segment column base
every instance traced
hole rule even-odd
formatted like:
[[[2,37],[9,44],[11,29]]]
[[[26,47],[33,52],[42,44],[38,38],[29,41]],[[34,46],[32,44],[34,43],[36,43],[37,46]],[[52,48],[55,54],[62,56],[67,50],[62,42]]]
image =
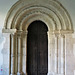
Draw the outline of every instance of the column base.
[[[64,75],[66,74],[62,74],[53,73],[53,74],[50,75]]]
[[[19,73],[18,71],[17,75],[25,75],[23,73]]]
[[[22,75],[27,75],[27,73],[23,73]]]
[[[27,75],[27,73],[19,73],[18,71],[17,75]]]
[[[22,74],[25,75],[27,75],[27,73]]]
[[[47,75],[54,75],[54,73],[50,72],[48,72]]]
[[[53,74],[56,75],[65,75],[63,74]]]
[[[75,69],[74,71],[74,75],[75,75]]]
[[[9,74],[12,75],[17,75],[15,74]]]

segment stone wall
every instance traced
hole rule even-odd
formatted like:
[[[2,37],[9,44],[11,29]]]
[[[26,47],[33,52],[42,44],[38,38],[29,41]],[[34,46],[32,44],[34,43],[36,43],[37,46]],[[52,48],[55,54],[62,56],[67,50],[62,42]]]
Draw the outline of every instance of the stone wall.
[[[10,49],[9,43],[10,39],[9,38],[9,34],[3,34],[3,36],[5,39],[5,43],[3,44],[3,48],[1,52],[3,57],[2,72],[2,74],[5,75],[9,75],[9,49],[10,51],[9,47]]]

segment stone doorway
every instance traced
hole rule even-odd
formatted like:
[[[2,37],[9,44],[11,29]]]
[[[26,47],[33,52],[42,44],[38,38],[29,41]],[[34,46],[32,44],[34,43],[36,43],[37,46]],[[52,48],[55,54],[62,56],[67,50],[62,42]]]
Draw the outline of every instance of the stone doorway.
[[[47,33],[48,29],[45,24],[41,21],[35,21],[33,22],[32,22],[28,28],[27,44],[27,71],[28,75],[47,75],[48,71],[48,40]]]
[[[58,74],[63,75],[61,74],[66,75],[67,71],[66,73],[66,54],[67,50],[66,45],[67,45],[66,38],[67,40],[67,35],[72,34],[74,32],[72,22],[70,17],[67,11],[63,6],[61,3],[56,0],[19,0],[15,5],[14,4],[8,13],[7,18],[6,16],[5,24],[2,31],[5,33],[10,33],[10,43],[9,60],[10,60],[9,63],[9,75],[27,75],[27,67],[28,69],[27,64],[27,40],[28,30],[27,30],[30,24],[36,20],[39,20],[43,22],[47,25],[48,29],[48,33],[46,29],[47,36],[48,34],[48,65],[47,63],[48,67],[48,75],[60,75]],[[60,50],[61,52],[61,53],[59,52]]]

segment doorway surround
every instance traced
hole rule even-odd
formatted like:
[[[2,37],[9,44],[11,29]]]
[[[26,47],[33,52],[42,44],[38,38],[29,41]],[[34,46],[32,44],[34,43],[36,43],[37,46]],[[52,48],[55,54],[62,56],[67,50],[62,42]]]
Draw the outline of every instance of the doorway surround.
[[[66,75],[66,65],[65,67],[66,63],[66,38],[67,34],[71,34],[75,31],[73,31],[73,27],[71,19],[67,11],[63,6],[63,5],[56,0],[20,0],[18,1],[12,6],[7,15],[5,22],[5,24],[2,31],[4,32],[2,33],[9,33],[10,35],[10,52],[9,57],[10,55],[9,68],[9,75],[27,75],[27,69],[26,71],[27,63],[27,33],[28,33],[27,29],[32,22],[36,20],[39,20],[43,22],[47,25],[48,29],[48,33],[47,31],[48,37],[48,75]],[[52,55],[52,50],[54,50],[54,58],[52,57],[53,53]],[[54,59],[54,67],[52,67],[52,62]],[[59,54],[59,49],[62,53],[61,54],[61,58]],[[60,57],[61,61],[60,63],[59,58]],[[61,47],[58,46],[62,45],[61,46]]]

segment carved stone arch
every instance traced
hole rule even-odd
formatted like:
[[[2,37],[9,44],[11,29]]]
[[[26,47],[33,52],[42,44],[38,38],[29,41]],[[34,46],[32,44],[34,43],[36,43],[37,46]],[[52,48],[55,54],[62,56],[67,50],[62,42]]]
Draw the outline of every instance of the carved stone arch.
[[[35,1],[30,0],[32,1],[27,0],[29,1],[19,0],[18,2],[14,4],[8,13],[7,17],[6,18],[4,29],[17,29],[15,28],[16,26],[16,22],[17,24],[20,20],[20,23],[22,21],[24,17],[26,17],[32,13],[34,14],[36,12],[46,13],[47,15],[51,15],[50,16],[54,22],[55,24],[56,29],[59,30],[71,30],[72,31],[73,30],[73,26],[69,15],[65,8],[62,6],[63,5],[58,2],[59,1],[53,0],[49,0],[45,1],[45,0],[42,2],[42,0],[41,1],[37,0],[39,1],[35,0]],[[17,20],[18,18],[18,22]],[[27,13],[29,14],[26,14]]]
[[[73,27],[71,19],[68,13],[64,7],[63,7],[61,3],[60,3],[56,0],[20,0],[12,6],[8,13],[6,18],[5,23],[3,30],[4,33],[10,33],[10,39],[11,37],[10,42],[11,40],[10,45],[10,69],[9,67],[10,71],[9,74],[14,75],[25,75],[27,74],[26,67],[27,65],[26,64],[27,52],[26,54],[27,48],[27,29],[28,27],[33,21],[38,20],[42,21],[43,22],[47,25],[48,29],[48,75],[54,75],[59,74],[60,67],[58,66],[60,66],[58,62],[59,62],[58,59],[58,53],[57,53],[59,49],[58,50],[59,42],[58,44],[59,38],[62,38],[62,42],[64,45],[62,45],[62,53],[63,51],[62,55],[61,60],[62,58],[63,63],[61,66],[62,69],[60,75],[65,75],[65,64],[64,60],[65,60],[64,56],[65,52],[65,36],[67,34],[73,33]],[[53,46],[55,51],[55,55],[54,60],[55,60],[55,64],[53,68],[55,70],[52,70],[51,63],[52,60],[51,55],[51,45]],[[53,37],[55,41],[54,46],[53,43],[53,39],[52,41]],[[16,54],[15,56],[15,52],[16,50]],[[23,50],[23,54],[22,53]],[[23,59],[22,57],[23,56]]]
[[[54,21],[50,18],[48,18],[50,17],[44,14],[42,14],[36,13],[38,14],[33,14],[23,20],[21,25],[23,25],[21,29],[25,31],[26,31],[28,27],[30,24],[31,23],[36,20],[38,20],[42,21],[47,25],[48,29],[48,30],[53,31],[51,30],[55,30],[55,25]],[[34,18],[34,16],[35,16],[35,17]],[[25,19],[26,19],[26,20],[25,21]],[[50,26],[49,27],[49,25],[50,25]]]

